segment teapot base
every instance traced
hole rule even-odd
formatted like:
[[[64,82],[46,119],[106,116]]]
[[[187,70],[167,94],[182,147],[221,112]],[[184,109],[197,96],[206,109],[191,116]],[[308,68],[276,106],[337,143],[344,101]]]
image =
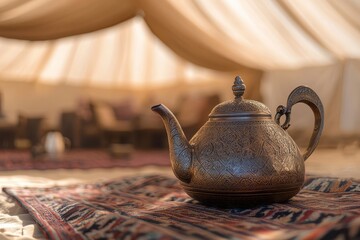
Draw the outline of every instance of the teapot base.
[[[296,187],[283,189],[274,191],[267,190],[261,191],[248,192],[226,191],[208,191],[201,189],[197,189],[184,186],[184,190],[189,196],[205,205],[214,206],[224,208],[246,207],[250,207],[262,204],[266,204],[277,203],[285,202],[294,196],[300,191],[301,187]]]

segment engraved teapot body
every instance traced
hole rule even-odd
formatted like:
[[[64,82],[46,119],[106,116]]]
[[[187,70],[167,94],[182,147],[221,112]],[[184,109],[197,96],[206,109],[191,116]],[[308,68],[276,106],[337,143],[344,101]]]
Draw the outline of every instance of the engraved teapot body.
[[[271,111],[263,104],[257,101],[242,99],[246,87],[238,76],[233,86],[235,99],[221,103],[215,107],[209,115],[209,119],[188,142],[175,116],[162,104],[154,106],[152,110],[160,114],[167,130],[170,152],[170,158],[173,171],[180,181],[187,194],[203,203],[227,207],[286,201],[298,193],[303,184],[305,172],[304,162],[317,146],[323,127],[323,107],[319,98],[314,91],[307,87],[297,87],[289,96],[287,106],[279,106],[274,121],[271,117]],[[290,121],[291,107],[298,102],[308,103],[315,115],[315,127],[306,153],[302,155],[297,145],[286,131]],[[280,118],[282,114],[286,116],[284,124],[280,125]]]

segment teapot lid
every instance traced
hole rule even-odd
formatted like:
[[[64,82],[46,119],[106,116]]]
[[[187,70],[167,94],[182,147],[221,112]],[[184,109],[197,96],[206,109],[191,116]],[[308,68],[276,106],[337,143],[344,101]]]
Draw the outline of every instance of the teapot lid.
[[[267,108],[264,104],[257,101],[244,99],[243,97],[246,87],[244,83],[241,78],[237,76],[232,87],[233,93],[235,95],[235,99],[223,102],[214,107],[209,116],[211,118],[226,118],[230,117],[241,118],[262,117],[271,118],[271,113],[268,107]]]

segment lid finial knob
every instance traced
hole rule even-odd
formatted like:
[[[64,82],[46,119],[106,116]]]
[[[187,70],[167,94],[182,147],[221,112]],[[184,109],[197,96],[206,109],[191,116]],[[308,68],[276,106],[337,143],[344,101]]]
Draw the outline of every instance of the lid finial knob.
[[[235,79],[234,83],[232,87],[233,93],[235,95],[235,99],[242,98],[243,93],[244,94],[246,87],[246,86],[240,76],[236,76]]]

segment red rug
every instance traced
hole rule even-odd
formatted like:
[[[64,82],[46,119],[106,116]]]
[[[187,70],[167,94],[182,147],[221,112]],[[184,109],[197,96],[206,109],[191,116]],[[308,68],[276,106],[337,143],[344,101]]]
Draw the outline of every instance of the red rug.
[[[305,239],[360,239],[360,182],[356,180],[320,177],[308,177],[301,192],[286,203],[266,205],[250,208],[221,209],[202,205],[188,197],[183,191],[175,178],[171,178],[159,176],[137,176],[98,183],[46,188],[7,188],[3,190],[18,201],[21,205],[28,210],[37,223],[39,223],[48,239],[76,239],[80,240],[101,239],[194,239],[202,240],[209,239]]]
[[[141,167],[149,165],[162,166],[170,166],[169,154],[168,151],[135,151],[126,158],[120,158],[112,157],[106,150],[72,150],[65,153],[58,159],[52,159],[46,156],[36,158],[32,158],[30,152],[26,151],[12,151],[0,151],[0,171],[27,170],[42,170],[63,168],[64,169],[79,169],[102,168],[127,167]]]

